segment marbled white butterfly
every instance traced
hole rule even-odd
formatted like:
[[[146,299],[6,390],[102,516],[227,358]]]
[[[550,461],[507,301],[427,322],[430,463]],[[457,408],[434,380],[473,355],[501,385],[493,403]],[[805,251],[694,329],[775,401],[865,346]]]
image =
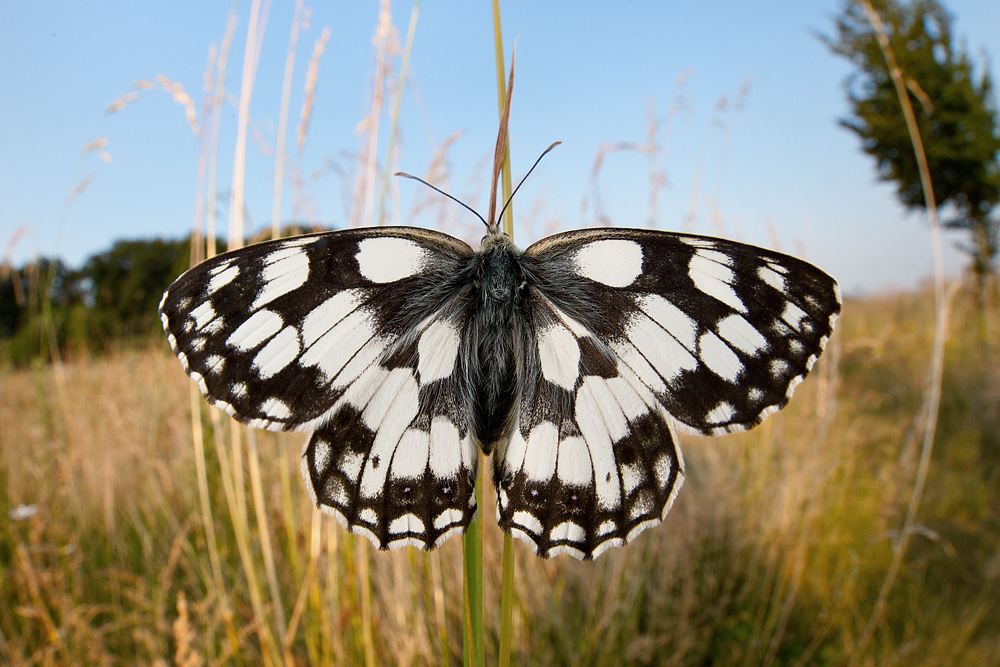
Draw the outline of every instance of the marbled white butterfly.
[[[302,471],[315,504],[384,550],[409,544],[430,550],[467,527],[476,513],[474,489],[480,450],[491,457],[500,527],[525,541],[543,558],[562,553],[589,560],[663,520],[683,481],[684,466],[674,431],[710,435],[746,430],[783,407],[823,350],[840,310],[837,282],[814,266],[789,256],[722,239],[645,230],[605,228],[558,233],[520,251],[494,223],[477,251],[447,234],[407,227],[358,228],[265,242],[214,257],[185,272],[165,293],[159,311],[171,347],[208,400],[240,421],[259,429],[312,431],[302,457]]]

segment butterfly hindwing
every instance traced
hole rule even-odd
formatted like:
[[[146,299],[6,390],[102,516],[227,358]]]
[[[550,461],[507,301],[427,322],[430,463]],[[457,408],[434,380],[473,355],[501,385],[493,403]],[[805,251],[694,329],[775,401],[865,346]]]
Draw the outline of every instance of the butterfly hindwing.
[[[478,455],[468,428],[468,393],[458,359],[465,314],[455,304],[461,301],[462,275],[474,254],[467,245],[446,235],[410,228],[381,228],[325,233],[263,243],[218,256],[193,268],[166,291],[159,311],[172,348],[208,400],[244,423],[274,430],[313,430],[303,456],[303,473],[316,503],[354,531],[365,534],[382,549],[410,543],[429,548],[470,522],[475,512],[473,488]]]
[[[476,509],[474,491],[479,450],[468,427],[468,409],[458,359],[460,324],[440,316],[421,324],[418,335],[387,358],[369,366],[340,399],[334,417],[312,435],[303,456],[303,471],[315,501],[354,531],[365,534],[383,549],[410,544],[431,549],[455,532],[461,532],[473,518]]]
[[[563,552],[579,558],[595,558],[608,548],[625,544],[646,528],[658,523],[668,510],[683,481],[683,462],[669,420],[653,394],[599,342],[588,328],[553,305],[538,289],[531,289],[527,298],[528,332],[523,358],[523,389],[517,423],[509,443],[496,452],[493,463],[498,496],[498,520],[502,528],[530,543],[537,554],[546,558]]]

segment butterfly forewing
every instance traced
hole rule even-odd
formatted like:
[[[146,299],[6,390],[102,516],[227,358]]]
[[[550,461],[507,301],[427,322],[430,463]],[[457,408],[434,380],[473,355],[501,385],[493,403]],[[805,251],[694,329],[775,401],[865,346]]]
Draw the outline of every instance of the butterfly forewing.
[[[548,266],[573,276],[573,280],[558,278],[568,286],[547,291],[547,296],[561,309],[577,317],[656,397],[682,430],[703,435],[743,431],[785,405],[795,387],[811,368],[831,334],[841,306],[836,282],[814,266],[789,256],[722,239],[639,230],[599,229],[555,235],[530,246],[525,254],[546,285],[555,283]]]
[[[431,548],[445,536],[466,526],[475,512],[473,489],[477,458],[468,425],[468,394],[457,358],[466,313],[455,306],[467,281],[459,280],[474,254],[466,244],[442,234],[407,228],[381,228],[318,234],[259,244],[216,257],[193,268],[168,289],[160,306],[161,316],[171,347],[208,399],[245,424],[275,430],[315,430],[304,451],[303,472],[315,501],[353,530],[365,534],[383,549],[409,543]]]

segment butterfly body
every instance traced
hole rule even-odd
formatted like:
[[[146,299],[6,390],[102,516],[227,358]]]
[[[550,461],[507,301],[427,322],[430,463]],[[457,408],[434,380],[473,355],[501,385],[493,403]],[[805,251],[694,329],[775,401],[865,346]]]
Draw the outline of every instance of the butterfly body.
[[[470,260],[475,266],[475,280],[472,287],[473,297],[468,304],[466,339],[470,340],[468,386],[471,391],[470,402],[472,409],[474,435],[483,453],[491,454],[497,442],[510,437],[519,384],[519,347],[517,342],[522,336],[519,325],[526,285],[520,265],[521,253],[505,234],[491,233],[484,237],[481,249]]]
[[[748,429],[785,405],[829,339],[840,307],[837,283],[823,272],[795,258],[721,239],[652,231],[608,228],[569,232],[542,239],[522,251],[492,226],[478,251],[448,235],[414,228],[386,227],[322,233],[262,243],[216,257],[191,269],[168,289],[159,309],[170,345],[208,400],[251,427],[312,432],[303,452],[302,471],[315,504],[383,549],[407,545],[431,548],[464,529],[475,515],[474,485],[481,452],[490,455],[499,524],[545,557],[563,553],[590,559],[662,521],[683,481],[684,466],[674,432],[714,435]]]

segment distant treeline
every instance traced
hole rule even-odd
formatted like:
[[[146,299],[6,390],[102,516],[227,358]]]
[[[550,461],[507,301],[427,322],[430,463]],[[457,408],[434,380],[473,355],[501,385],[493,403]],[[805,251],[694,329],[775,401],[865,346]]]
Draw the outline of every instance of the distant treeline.
[[[0,364],[24,365],[35,359],[49,359],[55,354],[65,355],[98,353],[107,350],[110,344],[142,338],[160,330],[157,308],[164,289],[190,265],[190,240],[118,240],[109,250],[90,256],[79,269],[69,268],[60,259],[43,258],[18,268],[6,267],[0,276]],[[220,240],[217,247],[224,250],[225,244]]]

